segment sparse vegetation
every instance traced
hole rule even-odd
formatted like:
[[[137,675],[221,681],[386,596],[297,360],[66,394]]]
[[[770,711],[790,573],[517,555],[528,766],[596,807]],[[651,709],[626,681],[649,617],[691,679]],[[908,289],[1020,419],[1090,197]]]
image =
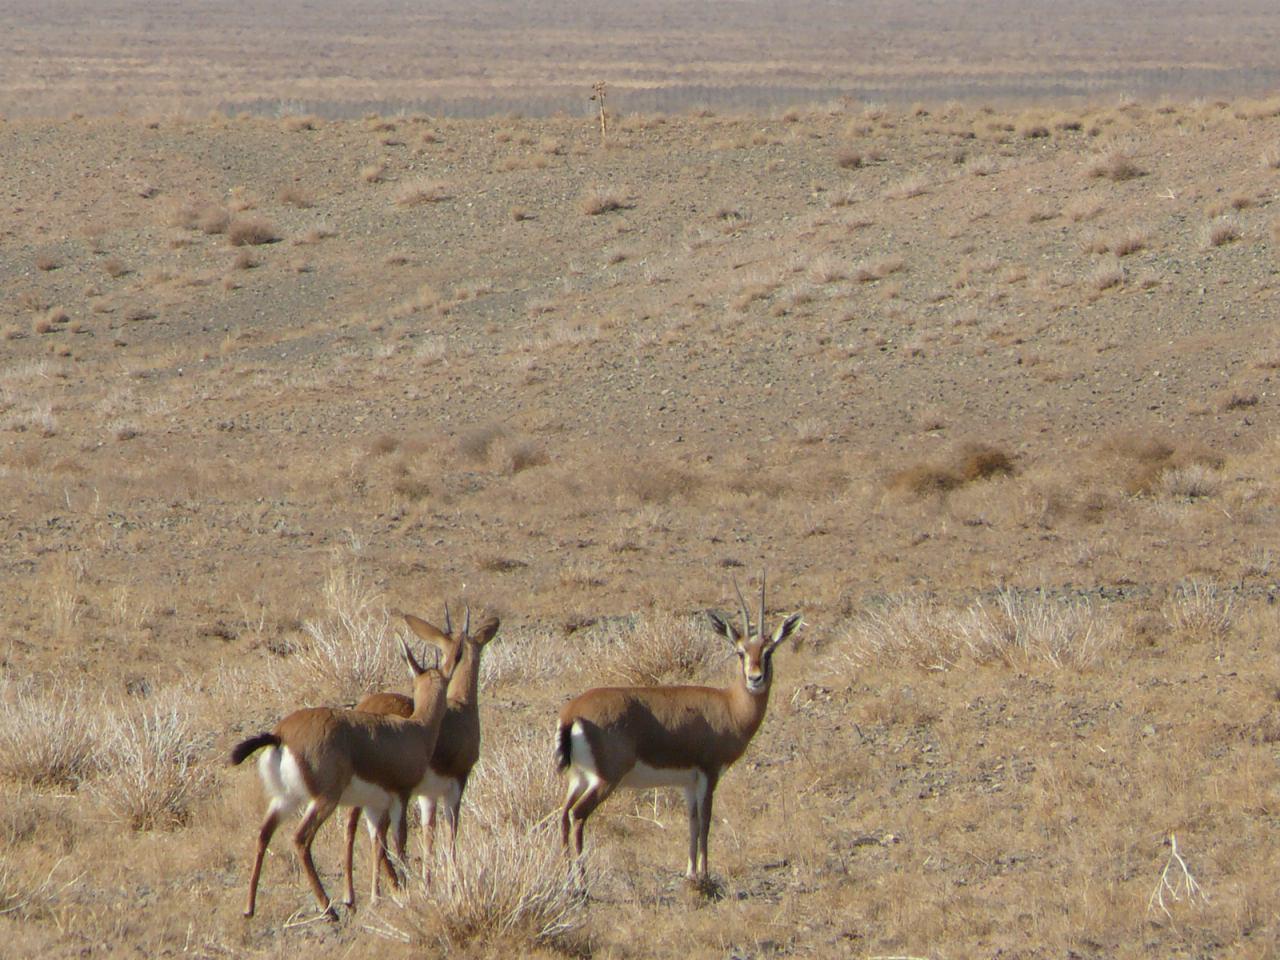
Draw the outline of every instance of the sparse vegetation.
[[[229,243],[234,246],[259,245],[274,243],[281,239],[273,225],[264,220],[256,218],[238,218],[231,221],[226,230]]]

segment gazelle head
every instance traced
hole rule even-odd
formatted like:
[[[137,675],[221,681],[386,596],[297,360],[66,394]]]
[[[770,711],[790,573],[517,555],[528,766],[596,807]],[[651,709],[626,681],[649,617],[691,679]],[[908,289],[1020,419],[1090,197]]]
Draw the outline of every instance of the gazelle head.
[[[802,621],[802,615],[798,613],[786,617],[770,637],[765,632],[765,576],[762,570],[757,624],[753,632],[746,603],[735,578],[734,587],[739,601],[742,623],[741,630],[728,618],[716,611],[708,611],[708,616],[714,630],[734,644],[747,690],[756,695],[768,690],[772,677],[771,657],[776,647],[796,630]]]
[[[439,668],[446,677],[450,676],[465,654],[468,645],[472,645],[478,649],[490,641],[498,630],[499,622],[496,617],[488,617],[472,632],[469,604],[465,606],[464,618],[461,627],[455,630],[447,602],[445,606],[445,625],[443,630],[420,618],[408,613],[401,613],[407,624],[417,636],[436,647],[440,652]]]

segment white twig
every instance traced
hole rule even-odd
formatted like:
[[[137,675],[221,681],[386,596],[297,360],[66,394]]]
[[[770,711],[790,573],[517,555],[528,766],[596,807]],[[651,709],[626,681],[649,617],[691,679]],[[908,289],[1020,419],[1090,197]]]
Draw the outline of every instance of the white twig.
[[[1191,874],[1185,861],[1178,851],[1176,835],[1171,834],[1169,838],[1170,854],[1148,903],[1148,913],[1156,906],[1173,922],[1173,917],[1166,903],[1166,895],[1171,902],[1180,902],[1185,899],[1189,904],[1195,902],[1197,898],[1203,903],[1207,903],[1209,898],[1200,885]]]

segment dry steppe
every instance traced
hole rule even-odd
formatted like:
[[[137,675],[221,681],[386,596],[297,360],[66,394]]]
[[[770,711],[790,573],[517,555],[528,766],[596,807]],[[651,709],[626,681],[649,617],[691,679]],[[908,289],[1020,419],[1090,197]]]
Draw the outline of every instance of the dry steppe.
[[[434,115],[13,118],[0,124],[0,619],[0,935],[17,956],[368,956],[819,957],[1273,957],[1280,932],[1280,670],[1277,615],[1280,99],[1123,100],[1019,109],[939,102],[892,108],[845,100],[769,113],[617,113],[606,143],[591,117],[449,119]],[[408,687],[391,655],[391,606],[439,619],[446,599],[502,616],[481,685],[486,754],[464,811],[458,871],[333,927],[319,922],[282,834],[266,869],[258,918],[239,915],[261,799],[253,771],[226,767],[228,747],[300,704],[350,703],[371,686]],[[733,607],[733,576],[752,592],[768,569],[770,620],[802,610],[807,626],[779,656],[771,709],[753,745],[718,790],[709,891],[683,888],[684,812],[674,796],[616,796],[591,822],[590,898],[574,899],[546,821],[560,797],[550,764],[553,717],[566,697],[601,681],[722,681],[730,667],[699,611]],[[337,825],[316,844],[321,871],[336,890]]]

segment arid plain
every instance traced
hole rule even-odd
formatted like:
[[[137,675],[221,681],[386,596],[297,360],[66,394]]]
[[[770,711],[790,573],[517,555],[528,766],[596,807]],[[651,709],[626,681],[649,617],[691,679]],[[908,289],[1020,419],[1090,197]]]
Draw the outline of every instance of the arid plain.
[[[59,96],[0,122],[0,618],[0,933],[22,955],[403,956],[779,957],[1273,957],[1280,932],[1280,662],[1277,652],[1277,292],[1280,288],[1280,97],[1120,97],[1016,103],[929,99],[887,105],[834,96],[804,107],[636,112],[618,84],[607,141],[592,114],[455,118],[413,110],[333,120],[310,114],[274,72],[253,80],[281,116],[211,114],[198,98],[170,111],[163,97],[71,110]],[[407,689],[389,607],[439,620],[446,600],[502,617],[482,670],[483,757],[464,806],[458,863],[400,898],[320,923],[282,830],[252,920],[239,916],[262,797],[254,772],[226,766],[229,746],[300,705],[351,703],[370,688]],[[616,795],[588,826],[590,896],[575,895],[552,828],[562,790],[551,763],[554,715],[566,698],[598,682],[725,682],[732,660],[700,612],[734,609],[733,578],[751,595],[767,567],[770,623],[801,610],[806,624],[778,655],[770,710],[755,741],[718,790],[708,890],[684,887],[685,813],[678,795]],[[337,890],[338,824],[316,843],[320,873]],[[611,74],[606,60],[584,72],[580,101]],[[389,79],[360,101],[411,100]],[[370,869],[363,844],[356,854],[361,895]]]

